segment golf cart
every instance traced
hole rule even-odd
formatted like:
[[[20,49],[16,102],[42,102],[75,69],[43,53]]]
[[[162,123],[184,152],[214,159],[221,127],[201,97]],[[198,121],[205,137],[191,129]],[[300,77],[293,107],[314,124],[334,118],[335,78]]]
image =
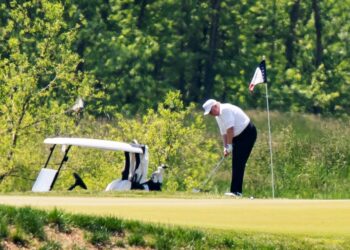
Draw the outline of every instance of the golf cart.
[[[52,190],[58,178],[64,163],[68,161],[68,153],[72,146],[92,148],[102,150],[123,151],[125,156],[125,167],[121,174],[122,175],[121,179],[115,180],[108,184],[105,191],[110,191],[117,190],[122,191],[134,189],[147,190],[161,190],[161,187],[163,179],[162,175],[166,166],[162,165],[153,173],[151,178],[147,181],[148,161],[148,148],[146,145],[138,144],[136,140],[132,143],[128,143],[106,140],[83,138],[70,138],[57,137],[53,138],[46,138],[43,143],[51,145],[49,155],[44,166],[40,171],[36,180],[32,188],[32,192],[47,192]],[[57,170],[48,168],[48,166],[51,157],[57,145],[61,145],[64,155]],[[67,190],[72,190],[76,187],[79,186],[84,189],[88,188],[77,173],[74,173],[75,183]]]

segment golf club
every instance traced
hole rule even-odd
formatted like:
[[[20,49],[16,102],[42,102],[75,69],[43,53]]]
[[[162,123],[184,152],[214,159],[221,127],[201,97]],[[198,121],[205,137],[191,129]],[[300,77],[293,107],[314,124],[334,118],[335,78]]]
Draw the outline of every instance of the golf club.
[[[225,159],[224,155],[220,160],[215,166],[209,174],[206,180],[203,182],[201,184],[198,188],[194,188],[192,191],[193,193],[197,193],[201,191],[203,187],[204,187],[214,174],[215,174],[222,164],[222,163]]]

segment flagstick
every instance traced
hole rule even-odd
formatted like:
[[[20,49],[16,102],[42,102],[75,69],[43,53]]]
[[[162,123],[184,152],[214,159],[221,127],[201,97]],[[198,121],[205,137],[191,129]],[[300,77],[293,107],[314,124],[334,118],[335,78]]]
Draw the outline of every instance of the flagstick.
[[[272,149],[271,129],[270,122],[269,106],[268,95],[268,87],[266,82],[265,86],[266,90],[266,102],[267,110],[268,122],[269,140],[270,158],[271,176],[272,194],[273,200],[275,196],[274,193],[274,177],[273,166]]]

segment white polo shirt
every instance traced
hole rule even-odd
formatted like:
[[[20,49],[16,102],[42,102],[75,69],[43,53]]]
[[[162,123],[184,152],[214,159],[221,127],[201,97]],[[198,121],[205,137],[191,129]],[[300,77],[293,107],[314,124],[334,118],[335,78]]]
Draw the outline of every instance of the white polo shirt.
[[[234,135],[235,137],[239,135],[246,128],[250,121],[250,118],[244,113],[242,109],[234,105],[227,103],[220,103],[220,115],[215,117],[219,127],[221,135],[225,135],[227,133],[227,129],[231,128],[232,126],[234,129]]]

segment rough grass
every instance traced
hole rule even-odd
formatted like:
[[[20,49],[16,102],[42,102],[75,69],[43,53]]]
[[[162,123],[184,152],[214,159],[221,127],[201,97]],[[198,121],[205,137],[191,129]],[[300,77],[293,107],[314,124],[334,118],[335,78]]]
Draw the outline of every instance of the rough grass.
[[[350,140],[350,124],[349,119],[343,119],[332,117],[323,117],[312,115],[292,113],[271,112],[271,121],[272,143],[275,190],[275,197],[286,198],[325,199],[350,199],[350,194]],[[270,158],[268,140],[267,115],[265,111],[253,110],[247,112],[258,129],[258,138],[247,165],[244,182],[244,193],[260,197],[272,197]],[[229,185],[231,178],[230,161],[227,161],[211,182],[212,186],[211,191],[222,193],[229,190]],[[209,138],[220,138],[215,119],[205,119],[209,130]]]
[[[328,199],[350,199],[350,126],[349,119],[331,118],[293,113],[271,112],[272,140],[275,188],[275,197],[281,198]],[[142,141],[150,146],[150,155],[149,176],[159,163],[165,163],[171,166],[166,172],[164,178],[163,190],[189,191],[196,187],[206,179],[207,175],[221,156],[222,150],[222,143],[215,120],[210,117],[203,118],[201,111],[201,120],[195,132],[188,133],[186,137],[180,135],[175,131],[169,130],[169,135],[174,135],[174,141],[168,142],[165,136],[158,135],[158,122],[163,125],[164,120],[158,117],[157,123],[147,124],[147,131],[140,133],[134,134],[138,129],[146,127],[141,120],[124,118],[120,120],[130,129],[129,125],[133,123],[132,130],[123,131],[114,121],[86,120],[80,124],[81,132],[74,135],[86,137],[85,131],[91,131],[87,137],[129,141],[125,136],[132,136]],[[120,173],[124,165],[123,153],[79,148],[73,147],[69,154],[70,159],[64,167],[56,184],[54,190],[64,191],[75,182],[71,172],[78,172],[87,184],[90,191],[99,191],[104,190],[108,183],[114,179],[120,178]],[[244,195],[271,198],[271,174],[268,141],[267,116],[265,111],[253,110],[247,112],[256,125],[258,132],[258,138],[246,168],[243,191]],[[0,183],[2,191],[30,191],[40,168],[44,163],[48,153],[48,147],[41,142],[48,134],[35,135],[20,142],[15,163],[17,172],[4,178]],[[204,188],[213,193],[223,193],[229,190],[231,177],[230,159],[227,159],[217,173]],[[1,144],[0,148],[0,170],[0,174],[4,173],[9,164],[3,163],[1,159],[6,159],[7,145]],[[61,159],[60,153],[56,152],[52,159],[52,168],[56,168]],[[170,121],[164,117],[171,124],[170,128],[177,127],[185,128],[182,121]],[[164,149],[170,145],[176,145],[177,149],[166,155]],[[193,115],[200,114],[193,111]],[[198,143],[193,146],[194,141]]]

